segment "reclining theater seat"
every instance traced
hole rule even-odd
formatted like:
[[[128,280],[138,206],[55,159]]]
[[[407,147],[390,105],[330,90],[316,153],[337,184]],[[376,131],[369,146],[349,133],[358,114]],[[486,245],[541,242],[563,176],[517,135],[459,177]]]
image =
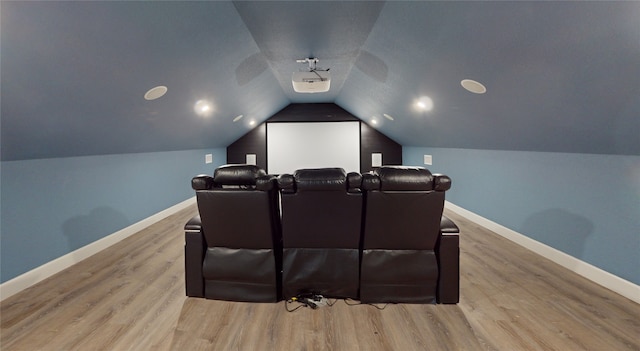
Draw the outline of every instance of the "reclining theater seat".
[[[432,175],[429,170],[419,167],[385,166],[363,175],[362,185],[365,199],[365,215],[363,235],[363,250],[361,268],[360,298],[362,303],[381,303],[386,302],[409,303],[435,303],[439,299],[438,294],[440,276],[438,255],[441,233],[441,219],[451,233],[455,235],[455,243],[450,240],[445,242],[450,245],[445,253],[450,255],[446,273],[445,285],[449,294],[443,302],[450,303],[457,303],[458,262],[457,228],[451,221],[442,219],[445,191],[449,189],[451,184],[449,177],[442,175]]]
[[[288,299],[304,293],[310,293],[339,298],[357,298],[359,281],[359,249],[363,200],[360,189],[361,177],[358,173],[345,174],[342,168],[298,169],[293,175],[283,174],[278,179],[281,196],[283,250],[283,298]]]
[[[186,224],[185,262],[187,295],[221,300],[263,302],[277,302],[280,296],[279,285],[281,241],[279,233],[277,198],[276,177],[268,175],[261,168],[251,165],[226,165],[216,169],[213,177],[202,175],[193,178],[192,186],[196,193],[200,216],[196,216]]]

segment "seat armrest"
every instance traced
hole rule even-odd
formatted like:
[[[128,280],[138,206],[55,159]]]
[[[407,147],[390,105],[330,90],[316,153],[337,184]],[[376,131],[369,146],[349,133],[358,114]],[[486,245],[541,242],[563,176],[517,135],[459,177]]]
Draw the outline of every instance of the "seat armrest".
[[[347,192],[352,193],[359,193],[361,192],[362,180],[362,176],[360,173],[354,172],[349,172],[347,175]]]
[[[199,215],[197,215],[193,217],[185,224],[184,229],[187,232],[200,232],[201,230],[201,219]]]
[[[256,179],[256,188],[257,190],[266,191],[270,191],[276,189],[277,189],[277,176],[273,175],[263,175],[265,176],[261,176]]]
[[[205,250],[206,246],[203,234],[201,230],[201,223],[200,216],[198,215],[190,219],[185,225],[185,246],[184,250],[185,254],[185,279],[186,295],[192,297],[204,297],[204,283],[202,271]]]
[[[191,184],[193,190],[206,190],[210,189],[214,187],[214,178],[208,175],[202,174],[192,178]]]
[[[434,182],[434,190],[439,191],[446,191],[450,189],[451,187],[451,179],[447,175],[439,174],[433,174]]]
[[[459,233],[459,229],[455,223],[451,220],[445,216],[443,215],[441,218],[440,226],[440,230],[442,234],[457,234]]]
[[[282,193],[288,193],[286,194],[294,193],[296,192],[296,188],[295,183],[294,176],[290,174],[283,174],[279,176],[278,175],[277,182],[278,188],[280,189]]]
[[[459,268],[459,229],[454,222],[442,215],[440,228],[441,233],[436,250],[436,255],[438,260],[439,272],[437,298],[438,303],[445,304],[455,304],[459,302],[459,289],[460,285],[459,280],[460,275]]]
[[[371,191],[376,190],[376,191],[380,190],[380,179],[376,174],[370,173],[366,173],[362,175],[361,186],[363,191]]]

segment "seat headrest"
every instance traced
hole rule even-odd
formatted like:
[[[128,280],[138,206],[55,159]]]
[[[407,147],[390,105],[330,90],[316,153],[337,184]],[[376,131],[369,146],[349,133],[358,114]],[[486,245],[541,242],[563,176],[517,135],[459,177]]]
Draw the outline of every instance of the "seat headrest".
[[[298,191],[303,190],[340,190],[347,191],[347,176],[343,168],[321,168],[319,169],[304,169],[296,170],[293,175],[295,181],[296,187]]]
[[[256,185],[256,179],[267,174],[262,168],[255,165],[235,164],[231,164],[229,165],[224,165],[219,167],[215,170],[213,179],[216,185],[220,186],[223,185]]]
[[[371,188],[371,185],[379,186],[379,190],[386,191],[427,191],[434,190],[433,176],[429,170],[421,167],[395,166],[384,166],[374,170],[372,173],[379,179],[379,182],[371,182],[367,187],[368,190],[376,190]]]

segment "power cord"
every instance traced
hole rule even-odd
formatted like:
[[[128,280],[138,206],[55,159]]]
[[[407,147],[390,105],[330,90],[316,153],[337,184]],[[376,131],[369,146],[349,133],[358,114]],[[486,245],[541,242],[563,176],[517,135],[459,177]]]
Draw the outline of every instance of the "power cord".
[[[313,309],[317,309],[321,307],[326,306],[332,307],[339,300],[337,299],[331,300],[322,296],[322,295],[307,293],[303,293],[305,294],[300,294],[285,301],[285,309],[289,312],[293,312],[301,308],[306,307]],[[351,299],[343,299],[344,303],[349,306],[369,305],[379,310],[384,310],[389,304],[385,304],[381,307],[375,304],[369,303],[364,304]],[[290,304],[298,302],[300,304],[294,308],[290,308]],[[351,303],[347,301],[353,301],[356,303]]]
[[[303,293],[291,298],[286,301],[285,306],[288,312],[292,312],[297,310],[303,307],[308,307],[312,309],[316,309],[322,306],[327,305],[331,306],[333,304],[328,304],[326,299],[321,295],[309,293]],[[295,301],[301,304],[295,308],[291,309],[289,308],[289,304],[294,303]]]
[[[363,303],[349,299],[344,299],[346,300],[343,300],[346,305],[351,306],[355,306],[366,305],[374,307],[379,310],[384,310],[389,304],[390,303],[386,303],[381,307],[375,304],[371,303]],[[348,301],[353,301],[356,303],[350,303],[346,301],[350,300]]]
[[[289,308],[289,304],[298,301],[297,298],[294,297],[285,301],[285,308],[287,311],[288,312],[293,312],[303,307],[309,307],[305,304],[301,304],[296,307],[292,309]]]

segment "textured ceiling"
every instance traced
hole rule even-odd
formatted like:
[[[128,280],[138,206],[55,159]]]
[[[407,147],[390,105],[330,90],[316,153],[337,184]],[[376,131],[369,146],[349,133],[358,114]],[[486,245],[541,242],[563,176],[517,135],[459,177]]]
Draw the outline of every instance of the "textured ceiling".
[[[248,131],[250,120],[260,123],[290,103],[333,102],[368,123],[375,117],[378,129],[403,145],[414,146],[640,155],[640,2],[504,2],[368,1],[346,2],[315,1],[63,2],[1,2],[0,91],[2,160],[9,160],[225,147]],[[291,74],[305,67],[294,60],[312,56],[320,59],[319,67],[331,69],[331,91],[317,94],[296,94],[291,87]],[[461,79],[477,79],[487,87],[487,93],[479,96],[461,88]],[[215,107],[211,116],[202,118],[194,113],[193,105],[200,99],[209,99]],[[157,85],[167,85],[168,93],[158,100],[144,101],[144,92]],[[425,95],[431,97],[435,105],[431,112],[415,111],[414,100]]]

